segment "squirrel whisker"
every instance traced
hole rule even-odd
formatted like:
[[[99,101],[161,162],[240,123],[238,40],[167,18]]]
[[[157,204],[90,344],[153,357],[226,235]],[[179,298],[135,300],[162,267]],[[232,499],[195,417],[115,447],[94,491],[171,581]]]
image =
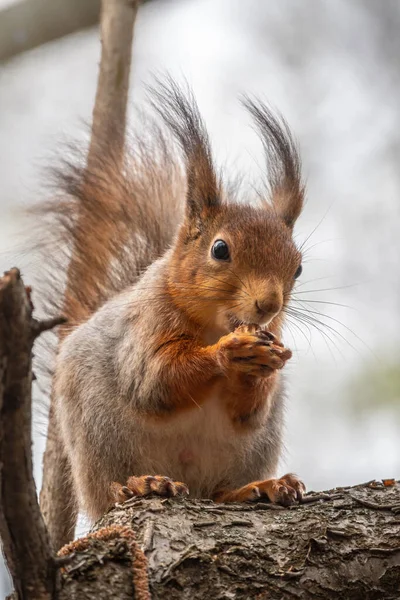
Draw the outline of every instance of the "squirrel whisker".
[[[299,251],[302,252],[304,248],[305,245],[318,229],[321,225],[327,216],[331,209],[334,203],[333,201],[323,216],[317,224],[306,238],[302,243],[299,248]]]
[[[330,332],[339,340],[343,341],[350,347],[358,353],[359,351],[347,338],[336,329],[330,325],[319,319],[313,316],[313,314],[318,314],[326,318],[330,318],[334,320],[344,327],[347,327],[338,320],[318,312],[305,309],[301,311],[298,309],[293,309],[292,307],[291,312],[292,316],[306,320],[312,325],[318,324],[320,327],[324,327]],[[334,344],[336,348],[338,347]],[[334,343],[332,339],[332,343]]]
[[[294,340],[295,340],[294,336],[290,329],[291,326],[294,326],[304,338],[306,340],[308,348],[307,349],[312,351],[313,354],[316,359],[316,356],[313,350],[311,343],[311,337],[312,337],[310,329],[306,323],[305,326],[309,334],[307,338],[307,336],[301,327],[297,322],[296,319],[289,315],[286,315],[287,319],[287,320],[286,324]]]
[[[302,306],[302,309],[306,311],[310,314],[316,314],[328,319],[337,323],[350,333],[359,341],[363,344],[365,348],[373,354],[374,354],[373,350],[368,345],[359,335],[355,333],[355,331],[350,328],[341,321],[331,316],[321,312],[322,311],[308,309],[307,307]],[[348,308],[353,308],[343,304],[335,303],[323,302],[327,304],[332,304],[336,306]],[[311,301],[305,300],[303,302],[309,302]],[[302,302],[301,300],[297,302]],[[318,302],[317,300],[313,302]],[[325,325],[329,327],[326,323]]]
[[[304,302],[305,303],[309,303],[324,304],[328,305],[341,307],[346,308],[352,310],[357,310],[356,308],[346,304],[328,301],[323,300],[307,299],[303,299],[294,298],[295,294],[291,294],[291,301],[300,303]]]
[[[303,315],[292,315],[295,319],[308,328],[309,326],[316,330],[321,336],[333,360],[337,365],[337,361],[335,355],[332,350],[330,344],[332,344],[339,354],[344,355],[340,349],[334,339],[321,327],[316,323],[308,319]],[[290,314],[285,311],[286,315]]]
[[[243,288],[243,292],[245,292],[249,297],[250,295],[247,291],[247,287],[245,283],[243,281],[232,268],[228,268],[228,269],[239,281],[242,284]]]
[[[315,283],[313,282],[329,279],[332,277],[328,276],[324,276],[326,277],[321,277],[310,280],[298,282],[296,282],[295,287],[294,289],[296,290],[301,287],[310,283]]]
[[[215,280],[224,284],[226,284],[226,281],[215,276],[215,274],[210,274],[207,270],[207,276]],[[236,290],[240,290],[240,288],[231,283],[228,285],[231,285],[232,289]],[[199,272],[204,272],[205,270],[203,269],[199,269]],[[232,270],[228,268],[234,275],[236,275]]]
[[[291,294],[293,295],[297,294],[312,293],[321,292],[332,291],[341,290],[351,288],[356,286],[360,284],[349,284],[349,285],[333,287],[331,288],[316,289],[310,290],[303,290],[299,292],[295,292]]]

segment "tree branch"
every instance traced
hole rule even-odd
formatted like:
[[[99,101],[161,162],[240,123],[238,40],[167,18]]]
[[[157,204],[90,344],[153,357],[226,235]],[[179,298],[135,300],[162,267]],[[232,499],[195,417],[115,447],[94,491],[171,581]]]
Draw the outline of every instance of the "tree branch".
[[[101,41],[102,47],[101,58],[95,103],[93,112],[92,133],[88,157],[88,168],[91,169],[91,163],[95,161],[97,152],[100,147],[102,152],[112,143],[114,151],[119,151],[122,159],[126,124],[126,112],[128,96],[133,34],[134,25],[140,0],[103,0],[101,11]]]
[[[210,501],[145,499],[131,499],[121,506],[117,506],[100,520],[94,529],[99,536],[111,527],[132,528],[138,545],[146,557],[152,599],[191,600],[210,598],[244,600],[251,598],[274,600],[292,600],[296,598],[317,598],[321,600],[358,600],[373,599],[398,600],[400,585],[400,484],[390,486],[365,484],[306,496],[305,503],[289,508],[277,507],[270,504],[222,505]],[[93,589],[106,589],[110,563],[126,564],[126,568],[115,576],[121,586],[117,598],[128,598],[132,591],[132,583],[128,576],[131,566],[127,547],[119,554],[107,555],[105,548],[88,544],[86,551],[80,552],[74,544],[60,551],[65,556],[75,549],[75,555],[63,570],[63,593],[67,594],[85,574],[90,563],[90,576]]]
[[[56,573],[52,559],[48,536],[38,504],[32,469],[31,440],[31,385],[32,379],[31,360],[32,348],[38,324],[32,318],[32,308],[18,269],[12,269],[0,279],[0,470],[0,533],[7,563],[13,579],[16,593],[18,599],[51,599],[56,585]]]
[[[6,60],[19,53],[27,51],[38,46],[87,27],[94,26],[98,21],[100,9],[100,0],[22,0],[0,11],[0,61]]]

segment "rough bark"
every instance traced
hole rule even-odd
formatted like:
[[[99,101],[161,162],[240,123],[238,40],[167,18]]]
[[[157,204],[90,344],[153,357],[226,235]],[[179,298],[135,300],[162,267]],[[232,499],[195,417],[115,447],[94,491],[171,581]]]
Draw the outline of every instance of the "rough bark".
[[[32,308],[29,298],[17,269],[13,269],[0,279],[0,496],[0,534],[7,563],[14,582],[17,598],[21,600],[33,598],[46,600],[52,598],[55,587],[56,577],[47,532],[38,505],[32,469],[31,440],[31,384],[32,380],[31,357],[34,339],[44,325],[32,319]]]
[[[132,527],[138,544],[146,556],[152,599],[251,599],[282,600],[295,598],[363,600],[397,600],[400,596],[400,487],[399,483],[387,487],[381,484],[371,483],[349,488],[336,489],[321,495],[307,495],[305,503],[289,508],[275,507],[269,504],[219,505],[206,501],[146,499],[133,499],[115,508],[102,518],[94,529],[99,533],[112,526]],[[70,563],[64,566],[62,598],[105,598],[112,577],[113,598],[131,598],[133,586],[130,576],[132,566],[129,553],[125,545],[109,546],[96,540],[85,552],[76,552]],[[66,548],[63,553],[67,555],[71,548]]]
[[[95,104],[93,112],[92,134],[87,161],[88,169],[96,172],[96,160],[99,147],[103,153],[108,146],[113,152],[113,160],[122,160],[126,125],[126,110],[128,95],[133,33],[133,29],[140,0],[103,0],[101,12],[101,35],[102,49]],[[50,405],[48,430],[46,448],[43,460],[43,480],[40,501],[41,507],[49,532],[53,547],[58,548],[72,539],[76,521],[76,505],[68,461],[63,451],[52,408]],[[84,274],[85,262],[80,255],[73,251],[71,256],[65,292],[64,313],[70,316],[73,312],[74,299],[69,294],[71,273],[82,282],[82,295],[90,298],[90,289],[84,290],[85,286],[91,286]],[[98,246],[82,250],[84,256],[95,252],[104,259],[102,263],[107,264],[107,242],[100,220],[97,236],[92,223],[90,241],[99,240]],[[75,227],[85,231],[87,227],[83,213]],[[60,337],[64,336],[61,328]]]

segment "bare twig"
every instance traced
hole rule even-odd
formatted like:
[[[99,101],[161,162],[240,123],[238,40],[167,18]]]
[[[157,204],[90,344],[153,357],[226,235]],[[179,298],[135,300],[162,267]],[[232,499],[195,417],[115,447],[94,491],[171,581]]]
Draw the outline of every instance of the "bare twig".
[[[102,50],[95,104],[93,112],[92,134],[88,157],[88,167],[91,168],[91,163],[96,161],[96,154],[99,147],[103,150],[112,142],[114,151],[119,150],[122,159],[126,122],[126,115],[134,24],[140,0],[103,0],[101,11],[101,36]]]
[[[32,329],[34,337],[38,337],[42,333],[54,329],[56,326],[64,324],[67,322],[67,318],[60,316],[62,317],[56,317],[40,321],[34,320],[32,324]]]

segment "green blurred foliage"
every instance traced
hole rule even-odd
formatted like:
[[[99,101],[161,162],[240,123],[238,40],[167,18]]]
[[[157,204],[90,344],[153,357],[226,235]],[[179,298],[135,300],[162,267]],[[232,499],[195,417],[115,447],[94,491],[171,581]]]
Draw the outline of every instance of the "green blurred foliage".
[[[384,365],[375,363],[369,365],[358,372],[355,378],[350,381],[348,388],[348,399],[349,407],[357,412],[381,409],[391,409],[400,414],[400,358]]]

